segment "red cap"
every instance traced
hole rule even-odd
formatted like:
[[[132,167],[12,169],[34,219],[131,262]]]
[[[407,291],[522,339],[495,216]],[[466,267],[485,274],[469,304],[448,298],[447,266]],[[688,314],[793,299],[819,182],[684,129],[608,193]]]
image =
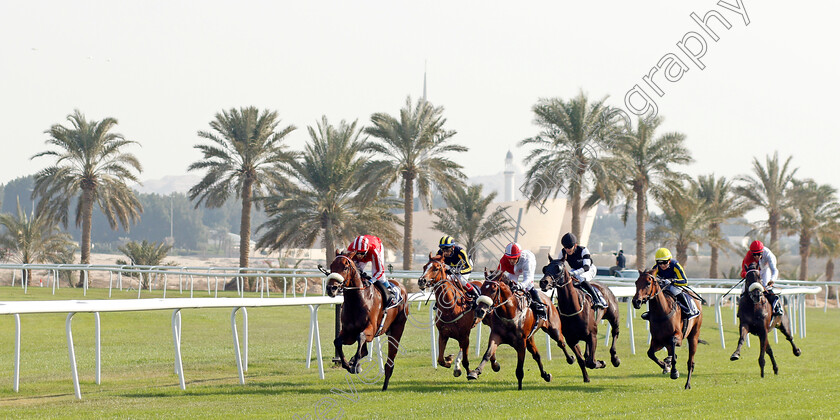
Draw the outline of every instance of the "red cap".
[[[511,242],[506,246],[505,251],[505,256],[511,258],[515,258],[520,256],[521,252],[520,246],[516,243],[515,242]]]
[[[761,252],[764,250],[764,246],[762,242],[758,240],[754,240],[751,244],[749,248],[751,252],[756,253]]]

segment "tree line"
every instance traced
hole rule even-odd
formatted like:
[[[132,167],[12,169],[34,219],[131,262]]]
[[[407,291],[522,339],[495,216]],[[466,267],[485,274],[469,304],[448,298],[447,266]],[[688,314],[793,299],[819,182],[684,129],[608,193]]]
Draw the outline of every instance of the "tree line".
[[[31,253],[32,240],[21,236],[23,224],[39,232],[41,238],[56,237],[70,249],[68,230],[76,229],[80,237],[80,263],[89,264],[93,230],[104,240],[124,235],[117,232],[133,230],[133,237],[160,237],[160,227],[168,225],[170,205],[176,208],[179,243],[192,247],[207,240],[208,225],[221,228],[237,219],[240,235],[240,267],[249,267],[251,233],[255,234],[257,249],[272,250],[312,246],[319,241],[327,250],[324,258],[362,232],[379,236],[390,249],[402,247],[403,269],[412,268],[414,196],[429,209],[435,190],[445,198],[448,208],[435,211],[437,229],[469,242],[470,248],[511,227],[498,210],[488,209],[496,193],[485,195],[480,186],[466,186],[462,166],[452,160],[468,150],[456,141],[457,132],[447,127],[443,107],[408,97],[397,115],[374,113],[365,127],[357,121],[332,123],[324,116],[306,129],[309,140],[302,150],[290,150],[286,139],[298,127],[284,124],[276,111],[245,107],[219,111],[209,123],[209,129],[198,131],[200,159],[185,168],[203,176],[185,195],[140,194],[128,187],[142,174],[142,164],[130,151],[137,143],[116,132],[117,119],[88,120],[78,109],[68,116],[66,125],[56,124],[47,129],[46,150],[33,156],[33,160],[49,160],[50,165],[31,177],[31,186],[23,186],[34,206],[28,215],[20,207],[3,215],[2,247],[18,262],[57,262],[57,255]],[[624,206],[624,221],[635,208],[637,268],[644,268],[648,235],[675,248],[678,259],[685,260],[691,244],[705,244],[713,249],[710,276],[717,277],[717,254],[733,249],[721,235],[720,226],[754,208],[764,208],[768,218],[754,226],[753,235],[769,237],[769,246],[774,250],[780,234],[798,235],[802,261],[800,278],[807,278],[807,260],[814,248],[831,261],[840,247],[840,210],[833,187],[797,177],[790,158],[782,161],[777,154],[753,161],[753,173],[730,179],[709,174],[694,179],[677,169],[693,161],[682,132],[657,133],[663,118],[639,119],[632,127],[612,115],[604,99],[592,100],[582,92],[574,98],[541,98],[532,108],[539,133],[518,143],[527,150],[524,191],[530,206],[539,206],[551,197],[568,196],[572,212],[572,232],[580,235],[581,211],[600,203]],[[650,215],[648,198],[655,199],[663,214]],[[154,255],[160,254],[161,244],[147,243]]]

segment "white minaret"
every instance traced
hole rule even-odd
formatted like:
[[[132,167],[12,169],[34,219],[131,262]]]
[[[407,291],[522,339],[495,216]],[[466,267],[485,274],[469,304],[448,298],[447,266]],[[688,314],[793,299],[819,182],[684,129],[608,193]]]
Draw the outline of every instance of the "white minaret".
[[[513,156],[510,150],[506,154],[505,160],[504,181],[504,201],[508,202],[514,200],[514,175]]]

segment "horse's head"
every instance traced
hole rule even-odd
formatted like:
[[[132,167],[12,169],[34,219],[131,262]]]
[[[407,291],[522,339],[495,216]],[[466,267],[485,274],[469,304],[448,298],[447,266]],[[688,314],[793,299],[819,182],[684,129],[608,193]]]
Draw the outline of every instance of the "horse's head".
[[[478,325],[494,306],[499,304],[510,296],[511,292],[509,287],[506,282],[508,279],[504,272],[498,271],[489,274],[485,269],[485,280],[479,290],[481,295],[476,302],[475,315],[475,322],[473,326]]]
[[[355,264],[352,259],[356,252],[341,251],[336,250],[336,257],[330,265],[330,272],[327,278],[327,293],[330,297],[334,297],[341,288],[349,286],[354,287],[361,287],[361,278]]]
[[[639,276],[635,283],[636,291],[632,301],[634,308],[639,309],[643,303],[647,302],[661,292],[661,287],[654,277],[652,270],[643,271],[639,270]]]
[[[449,268],[445,263],[442,256],[430,253],[428,262],[423,267],[423,273],[418,280],[418,285],[421,290],[425,290],[426,286],[428,285],[434,288],[441,282],[446,280],[449,273]]]
[[[543,291],[547,291],[547,289],[556,285],[557,281],[564,277],[565,272],[563,262],[561,259],[553,259],[549,253],[548,256],[549,263],[542,269],[543,276],[539,283],[540,287]]]

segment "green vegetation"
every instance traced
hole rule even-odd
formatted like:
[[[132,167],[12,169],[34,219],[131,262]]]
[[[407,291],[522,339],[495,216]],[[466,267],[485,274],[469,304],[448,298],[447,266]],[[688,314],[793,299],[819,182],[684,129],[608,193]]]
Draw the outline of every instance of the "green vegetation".
[[[622,365],[592,372],[592,383],[582,384],[577,366],[567,365],[553,348],[554,360],[545,362],[553,382],[542,382],[531,357],[526,358],[524,391],[515,391],[514,354],[509,346],[500,347],[501,372],[486,371],[476,383],[452,376],[451,370],[431,367],[428,330],[420,328],[428,319],[426,306],[419,310],[412,304],[411,317],[388,392],[380,392],[381,383],[365,384],[355,375],[356,394],[341,394],[349,391],[345,371],[327,368],[325,381],[318,379],[315,359],[310,370],[305,365],[309,311],[305,308],[250,308],[250,362],[244,386],[239,386],[230,333],[230,309],[182,310],[182,349],[187,389],[181,392],[174,372],[170,311],[102,313],[102,385],[94,384],[93,315],[76,314],[73,327],[83,400],[75,401],[70,375],[64,330],[65,314],[23,315],[20,320],[23,328],[20,393],[12,392],[14,321],[6,315],[0,323],[0,412],[6,418],[99,418],[104,417],[165,418],[328,418],[343,412],[344,418],[450,418],[454,416],[498,418],[609,417],[657,418],[695,415],[701,418],[812,418],[840,416],[835,394],[840,384],[840,374],[834,361],[840,352],[838,309],[808,309],[808,337],[796,340],[804,355],[794,358],[786,341],[774,345],[781,374],[760,378],[755,337],[738,362],[727,360],[737,339],[730,309],[723,312],[727,349],[721,349],[712,311],[707,312],[701,336],[711,343],[698,351],[691,391],[683,390],[685,376],[675,381],[664,376],[645,355],[646,345],[645,324],[635,320],[637,355],[630,355],[627,330],[623,327],[618,347]],[[327,364],[332,355],[333,308],[325,306],[320,309],[321,338]],[[32,288],[25,297],[20,289],[1,288],[3,299],[52,300],[48,289]],[[82,299],[81,289],[62,289],[55,299]],[[678,351],[680,373],[685,375],[686,348]],[[108,291],[90,289],[88,298],[103,298]],[[537,335],[540,351],[545,355],[543,334]],[[602,329],[598,355],[605,357]],[[116,297],[131,298],[132,292],[115,293]],[[336,403],[331,409],[326,405],[331,397]]]

